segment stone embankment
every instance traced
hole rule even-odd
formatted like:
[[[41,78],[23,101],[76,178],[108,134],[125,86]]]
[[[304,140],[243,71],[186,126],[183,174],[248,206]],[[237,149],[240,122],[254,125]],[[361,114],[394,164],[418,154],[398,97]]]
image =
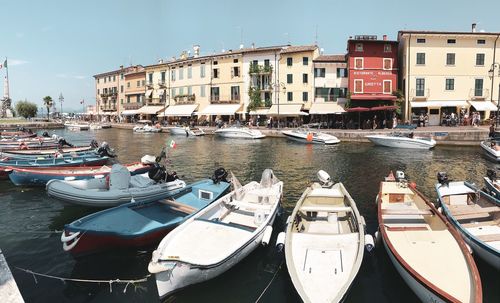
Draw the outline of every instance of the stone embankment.
[[[26,121],[12,122],[2,122],[0,119],[0,130],[13,130],[18,128],[19,127],[23,127],[29,129],[59,129],[64,128],[64,124],[56,122],[30,122]]]

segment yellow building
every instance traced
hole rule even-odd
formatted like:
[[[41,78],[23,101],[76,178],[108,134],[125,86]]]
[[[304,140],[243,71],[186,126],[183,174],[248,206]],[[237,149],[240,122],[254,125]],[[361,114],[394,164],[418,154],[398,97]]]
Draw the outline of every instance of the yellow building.
[[[273,104],[267,115],[293,116],[306,115],[301,111],[310,109],[312,103],[314,98],[314,72],[313,60],[319,56],[319,51],[317,45],[308,45],[304,46],[286,46],[281,49],[278,70],[279,85],[275,85],[275,91],[277,104]]]
[[[125,84],[124,91],[125,98],[123,101],[121,113],[122,116],[130,117],[139,114],[139,109],[144,106],[145,86],[145,70],[143,66],[138,65],[128,69],[126,73],[124,73],[124,80]]]
[[[476,32],[473,24],[473,30],[469,32],[411,31],[400,31],[398,35],[401,70],[401,85],[405,95],[404,114],[404,119],[415,121],[420,113],[428,113],[430,125],[438,125],[443,123],[443,117],[452,113],[463,116],[467,112],[481,112],[481,118],[488,118],[491,112],[497,111],[499,91],[499,74],[500,66],[494,62],[499,62],[500,58],[499,52],[500,48],[499,33]]]

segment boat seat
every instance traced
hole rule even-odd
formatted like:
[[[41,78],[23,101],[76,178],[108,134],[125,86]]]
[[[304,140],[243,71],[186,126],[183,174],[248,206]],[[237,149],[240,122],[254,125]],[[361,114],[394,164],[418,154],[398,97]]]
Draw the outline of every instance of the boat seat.
[[[246,201],[233,200],[232,202],[227,203],[227,204],[236,208],[237,209],[250,209],[261,210],[265,210],[269,211],[271,209],[272,205],[273,204],[266,204],[254,203]]]
[[[468,198],[467,194],[464,194],[460,195],[451,195],[450,197],[449,204],[450,206],[459,205],[467,205],[467,198]]]
[[[422,210],[418,209],[382,209],[382,215],[396,215],[400,216],[411,215],[434,215],[434,213],[429,209]]]
[[[493,242],[500,241],[500,234],[488,234],[484,235],[477,235],[476,237],[480,240],[486,242]]]
[[[345,206],[346,207],[336,206],[318,205],[320,206],[304,206],[300,207],[300,211],[305,212],[322,212],[333,213],[344,212],[348,212],[352,211],[352,208]]]
[[[483,221],[460,224],[463,226],[461,227],[467,228],[476,227],[489,226],[493,225],[498,224],[498,222],[494,220],[491,220],[487,221]]]

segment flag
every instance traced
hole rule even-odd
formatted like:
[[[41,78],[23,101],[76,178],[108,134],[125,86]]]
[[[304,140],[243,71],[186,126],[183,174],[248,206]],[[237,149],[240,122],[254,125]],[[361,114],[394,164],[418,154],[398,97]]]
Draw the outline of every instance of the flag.
[[[172,148],[176,148],[177,145],[174,140],[169,140],[169,141],[167,145],[168,147]]]

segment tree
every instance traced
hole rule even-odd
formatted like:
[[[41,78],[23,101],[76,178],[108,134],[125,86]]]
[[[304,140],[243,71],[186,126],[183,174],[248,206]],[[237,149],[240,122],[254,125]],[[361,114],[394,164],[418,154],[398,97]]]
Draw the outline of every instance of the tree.
[[[27,119],[30,118],[35,117],[37,114],[38,107],[35,103],[29,102],[26,99],[25,101],[21,101],[17,102],[16,106],[15,106],[17,114]]]
[[[49,96],[45,96],[43,99],[44,105],[47,109],[47,119],[49,119],[50,109],[53,105],[53,101],[51,97]]]
[[[256,108],[261,107],[262,103],[261,94],[261,90],[257,87],[251,87],[249,90],[249,95],[250,101],[248,106],[247,109],[249,111],[255,110]]]

